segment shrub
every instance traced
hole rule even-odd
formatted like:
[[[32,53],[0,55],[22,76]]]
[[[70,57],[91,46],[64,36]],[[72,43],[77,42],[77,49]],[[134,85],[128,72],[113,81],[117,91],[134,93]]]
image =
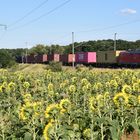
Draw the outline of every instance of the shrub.
[[[12,57],[8,51],[2,49],[1,51],[0,49],[0,68],[4,68],[13,66],[14,64],[15,66],[15,61],[13,57]]]
[[[53,71],[53,72],[62,71],[62,63],[60,62],[51,61],[49,64],[49,67],[47,67]]]
[[[76,70],[79,71],[81,71],[85,69],[86,67],[82,64],[77,64],[76,66]]]

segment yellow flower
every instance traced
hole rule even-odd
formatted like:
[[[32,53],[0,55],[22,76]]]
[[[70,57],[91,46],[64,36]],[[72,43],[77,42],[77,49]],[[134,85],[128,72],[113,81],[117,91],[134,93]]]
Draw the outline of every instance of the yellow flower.
[[[7,82],[3,82],[2,86],[3,88],[7,88]]]
[[[118,93],[114,96],[113,100],[114,102],[118,107],[122,105],[127,105],[128,103],[128,95],[125,93]]]
[[[140,88],[138,83],[134,83],[133,86],[133,91],[136,92],[140,92]]]
[[[20,74],[18,77],[18,81],[22,81],[24,78],[23,74]]]
[[[54,86],[53,85],[52,83],[49,83],[47,89],[48,87],[48,91],[53,91]]]
[[[32,95],[31,97],[31,94],[27,93],[24,95],[23,94],[24,99],[31,99]]]
[[[64,112],[69,110],[71,106],[71,101],[70,103],[69,99],[63,99],[60,101],[60,105],[59,103],[61,110],[61,112]]]
[[[83,135],[85,138],[91,138],[91,130],[92,129],[88,128],[84,130]]]
[[[32,105],[34,110],[38,110],[41,105],[41,102],[34,102]]]
[[[108,91],[110,88],[110,83],[108,82],[105,83],[105,87]]]
[[[46,108],[45,115],[46,118],[51,117],[53,117],[59,113],[60,109],[58,104],[52,104],[50,105]]]
[[[110,83],[110,87],[114,89],[112,90],[117,90],[118,86],[118,82],[117,84],[116,80],[111,80]]]
[[[119,83],[119,86],[122,82],[122,80],[119,76],[115,76],[114,78],[115,82],[116,80],[118,85]]]
[[[74,83],[75,83],[77,79],[77,77],[72,77],[71,79],[73,84]]]
[[[96,97],[97,101],[101,101],[103,98],[104,97],[100,94],[98,95],[96,95]]]
[[[137,79],[134,75],[132,78],[132,84],[136,83],[137,81]]]
[[[39,117],[39,109],[41,108],[39,108],[41,104],[41,102],[34,102],[26,101],[28,102],[24,102],[26,103],[21,107],[19,115],[20,119],[23,120],[32,119],[30,118],[35,117],[35,119],[38,115]],[[29,95],[30,97],[30,94]]]
[[[26,106],[31,106],[31,103],[32,99],[31,101],[32,97],[31,94],[27,93],[28,94],[23,95],[24,102]]]
[[[88,81],[88,83],[82,87],[82,91],[86,92],[87,90],[91,89],[91,85]]]
[[[83,78],[81,81],[82,84],[85,85],[89,82],[88,81],[86,78]]]
[[[8,89],[11,91],[15,91],[16,87],[16,84],[14,82],[10,82],[8,85]]]
[[[69,80],[65,79],[67,80],[64,80],[64,83],[67,84],[69,83]]]
[[[122,92],[125,93],[132,93],[132,90],[130,86],[128,85],[124,85],[122,89]]]
[[[97,92],[101,91],[103,88],[103,87],[102,83],[99,82],[94,85],[94,90]]]
[[[110,95],[109,92],[106,92],[104,95],[104,100],[110,99]]]
[[[100,94],[95,96],[97,97],[96,98],[98,107],[103,107],[104,105],[104,96]]]
[[[25,106],[28,107],[32,107],[32,103],[30,101],[26,100],[23,102],[25,102]]]
[[[79,125],[77,124],[73,124],[73,127],[74,131],[78,131],[79,129]]]
[[[96,98],[92,96],[89,100],[89,107],[90,111],[95,111],[96,109],[97,101],[96,103]]]
[[[30,85],[29,82],[24,82],[23,85],[24,88],[27,89],[31,86]]]
[[[0,69],[0,72],[4,74],[8,72],[8,70],[6,69]]]
[[[76,90],[76,89],[75,85],[70,85],[69,89],[70,93],[74,93]]]
[[[51,122],[49,122],[46,126],[43,132],[43,137],[44,135],[45,140],[51,140],[49,136],[49,132],[51,131],[52,127],[53,126]]]
[[[26,107],[21,107],[19,114],[19,118],[22,120],[26,120],[25,113],[24,114],[25,108]]]
[[[60,89],[63,89],[65,87],[66,83],[61,83],[60,85]]]

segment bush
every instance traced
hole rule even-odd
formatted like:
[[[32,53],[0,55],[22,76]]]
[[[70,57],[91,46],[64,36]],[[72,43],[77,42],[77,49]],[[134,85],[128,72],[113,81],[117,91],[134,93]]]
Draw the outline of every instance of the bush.
[[[7,50],[5,50],[1,49],[0,52],[0,68],[5,68],[10,67],[14,65],[16,64],[14,63],[16,63],[14,59]]]
[[[76,66],[76,70],[79,71],[80,71],[86,68],[83,64],[77,64]]]
[[[62,71],[62,63],[60,62],[51,61],[50,63],[49,61],[49,65],[48,68],[52,70],[54,72]]]

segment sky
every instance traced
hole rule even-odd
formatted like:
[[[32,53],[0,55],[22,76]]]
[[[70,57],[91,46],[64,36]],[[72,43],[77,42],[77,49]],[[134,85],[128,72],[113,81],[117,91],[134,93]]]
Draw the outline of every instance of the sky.
[[[74,38],[75,42],[93,40],[110,39],[114,39],[114,34],[117,33],[116,38],[131,41],[140,40],[140,0],[21,0],[0,0],[0,25],[3,24],[7,26],[5,30],[4,26],[0,26],[0,48],[30,48],[38,44],[43,44],[47,45],[56,44],[64,45],[72,43],[72,32],[74,32]]]

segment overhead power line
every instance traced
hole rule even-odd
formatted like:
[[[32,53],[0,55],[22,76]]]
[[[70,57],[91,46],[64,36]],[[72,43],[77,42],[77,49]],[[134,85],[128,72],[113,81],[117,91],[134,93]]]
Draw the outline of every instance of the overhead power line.
[[[123,26],[136,23],[139,22],[140,22],[140,19],[136,19],[138,20],[129,21],[124,23],[119,24],[106,27],[102,28],[94,28],[87,30],[79,31],[76,33],[82,33],[83,31],[83,33],[86,32],[100,31],[107,30],[120,27]]]
[[[4,24],[0,24],[0,26],[3,26],[6,31],[7,29],[7,25]]]
[[[68,0],[64,2],[51,10],[49,12],[45,13],[38,17],[28,22],[21,26],[11,29],[11,30],[15,30],[21,28],[25,26],[27,26],[32,23],[37,21],[46,16],[54,12],[62,7],[71,1],[72,0]]]
[[[40,8],[48,2],[50,0],[46,0],[44,1],[38,5],[38,6],[34,8],[22,17],[17,20],[9,25],[9,27],[13,26],[22,21],[27,17],[37,10],[38,9]]]

